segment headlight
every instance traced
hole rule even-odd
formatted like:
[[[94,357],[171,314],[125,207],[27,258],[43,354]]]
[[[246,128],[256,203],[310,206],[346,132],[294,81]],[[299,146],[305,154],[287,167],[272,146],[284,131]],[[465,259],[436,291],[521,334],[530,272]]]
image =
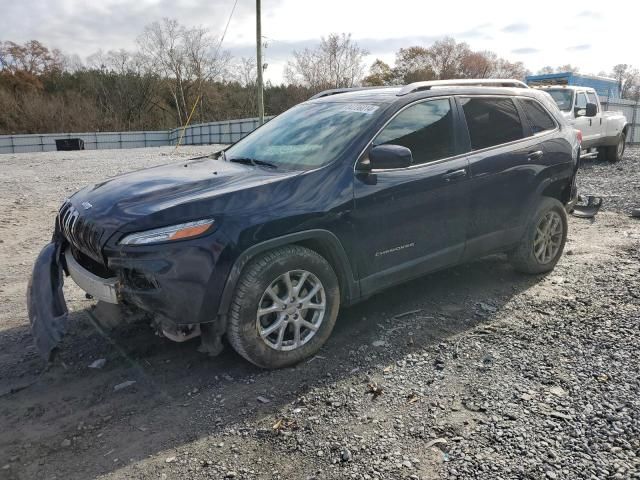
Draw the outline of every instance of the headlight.
[[[215,221],[212,219],[206,219],[202,220],[189,222],[171,226],[133,233],[126,236],[118,243],[122,245],[141,245],[158,243],[191,238],[202,234],[211,229]]]

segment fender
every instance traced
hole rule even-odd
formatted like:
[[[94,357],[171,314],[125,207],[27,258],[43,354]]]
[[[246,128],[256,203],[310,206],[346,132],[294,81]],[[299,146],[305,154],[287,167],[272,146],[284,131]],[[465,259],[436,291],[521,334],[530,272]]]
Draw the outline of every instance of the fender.
[[[536,209],[541,198],[546,197],[554,198],[558,200],[566,206],[571,201],[574,194],[573,186],[575,175],[572,170],[564,171],[557,174],[550,178],[545,178],[541,181],[536,190],[527,201],[525,208],[523,218],[531,218]],[[562,196],[567,186],[571,189],[569,193],[569,198],[564,199]]]
[[[341,288],[342,304],[349,305],[355,302],[360,296],[359,284],[355,279],[352,268],[342,244],[335,234],[329,231],[320,229],[313,229],[289,234],[264,241],[254,245],[245,250],[236,260],[231,268],[221,296],[218,312],[220,316],[227,315],[235,289],[243,269],[252,258],[261,253],[282,246],[292,244],[304,244],[309,241],[316,241],[321,243],[331,258],[326,258],[336,271]]]

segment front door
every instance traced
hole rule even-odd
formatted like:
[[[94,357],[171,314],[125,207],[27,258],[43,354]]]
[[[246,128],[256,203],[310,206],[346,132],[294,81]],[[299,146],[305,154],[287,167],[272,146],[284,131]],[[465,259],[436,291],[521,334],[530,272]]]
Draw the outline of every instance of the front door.
[[[589,117],[585,116],[588,99],[586,92],[580,91],[576,92],[574,112],[575,118],[574,127],[582,132],[582,147],[586,149],[594,146],[597,142],[599,135],[600,128],[599,123],[599,119],[595,122],[595,117]],[[582,116],[578,116],[578,112],[582,112]]]
[[[384,144],[402,145],[412,150],[413,163],[412,167],[366,172],[356,172],[354,180],[355,205],[353,219],[357,237],[361,239],[361,247],[355,246],[363,296],[383,288],[418,276],[426,272],[447,266],[460,260],[464,247],[469,198],[466,191],[468,176],[467,159],[457,151],[455,103],[449,98],[437,98],[414,103],[400,111],[373,140],[371,147]]]

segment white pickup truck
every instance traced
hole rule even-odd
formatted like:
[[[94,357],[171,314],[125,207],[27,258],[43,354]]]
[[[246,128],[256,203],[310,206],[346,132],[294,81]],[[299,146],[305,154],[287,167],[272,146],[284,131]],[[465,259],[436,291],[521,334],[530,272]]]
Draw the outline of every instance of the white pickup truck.
[[[582,132],[582,147],[581,158],[592,158],[598,156],[611,162],[615,162],[621,160],[624,153],[626,137],[629,128],[629,124],[626,118],[621,112],[613,111],[602,111],[601,103],[596,92],[593,88],[578,86],[544,86],[539,88],[549,93],[562,112],[575,128]]]

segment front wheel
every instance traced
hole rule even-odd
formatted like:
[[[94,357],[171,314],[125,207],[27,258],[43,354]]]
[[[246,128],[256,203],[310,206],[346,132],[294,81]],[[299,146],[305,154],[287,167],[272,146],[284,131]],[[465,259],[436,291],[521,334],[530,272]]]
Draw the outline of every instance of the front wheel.
[[[239,280],[230,311],[227,338],[234,349],[247,360],[262,368],[279,368],[293,365],[316,353],[328,339],[335,324],[340,304],[340,292],[337,278],[330,264],[320,255],[314,251],[297,245],[290,245],[267,252],[252,260],[244,270]]]
[[[519,244],[509,255],[509,260],[515,269],[524,273],[537,274],[552,271],[562,254],[567,236],[567,215],[564,207],[558,200],[545,197],[541,201]]]
[[[623,131],[620,136],[616,145],[605,147],[605,157],[608,162],[614,163],[622,160],[625,151],[626,141],[626,132]]]

